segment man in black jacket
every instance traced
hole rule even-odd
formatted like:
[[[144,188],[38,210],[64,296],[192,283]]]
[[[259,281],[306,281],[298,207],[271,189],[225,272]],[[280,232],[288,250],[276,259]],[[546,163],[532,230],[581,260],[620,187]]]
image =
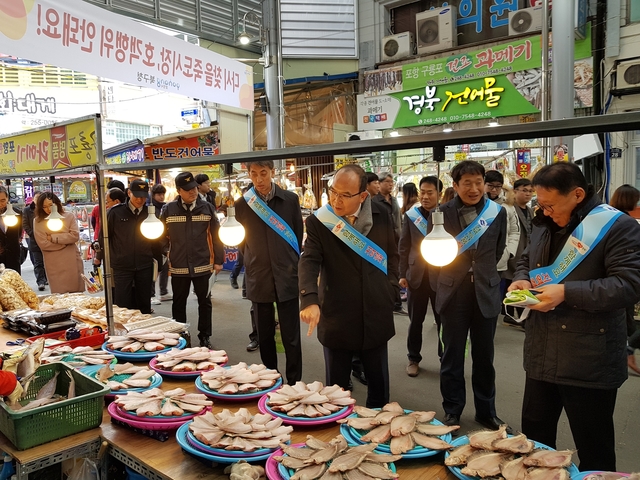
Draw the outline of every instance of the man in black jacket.
[[[421,253],[421,245],[425,235],[416,224],[425,225],[430,211],[436,207],[437,199],[442,190],[443,184],[435,175],[421,178],[419,185],[421,206],[405,213],[399,245],[400,267],[400,286],[408,290],[407,304],[410,321],[407,337],[408,363],[406,373],[411,377],[417,376],[419,372],[419,364],[422,358],[421,353],[423,330],[423,325],[430,300],[436,321],[438,337],[440,331],[440,316],[435,311],[435,303],[436,293],[431,287],[429,279],[428,266]],[[438,338],[438,357],[442,356],[442,349],[440,339]]]
[[[603,205],[576,165],[562,162],[543,167],[533,179],[539,207],[533,222],[530,244],[522,256],[509,289],[530,289],[533,282],[540,303],[533,305],[525,325],[524,366],[526,377],[522,413],[522,430],[529,438],[555,448],[558,421],[563,408],[567,416],[580,461],[579,470],[616,471],[614,423],[613,419],[617,390],[627,378],[626,325],[625,307],[640,300],[640,240],[635,219]],[[612,220],[607,224],[594,221],[596,217]]]
[[[165,224],[169,250],[168,257],[173,295],[172,315],[175,320],[186,324],[186,305],[192,283],[198,302],[198,325],[200,345],[211,349],[210,337],[212,333],[212,305],[210,295],[209,280],[212,273],[218,274],[224,262],[224,248],[218,237],[219,223],[214,207],[198,197],[197,184],[191,172],[183,172],[174,177],[179,197],[164,206],[160,218]]]
[[[391,218],[381,204],[371,201],[367,188],[367,174],[358,165],[348,164],[338,171],[329,190],[331,205],[336,216],[341,218],[332,229],[314,214],[306,219],[307,238],[299,266],[300,272],[299,286],[301,305],[300,319],[309,324],[308,337],[318,325],[318,339],[324,348],[326,385],[336,384],[348,389],[353,353],[359,354],[368,383],[367,407],[382,407],[389,401],[388,340],[395,335],[393,315],[394,302],[398,290],[398,254]],[[348,221],[365,240],[358,240],[357,244],[370,242],[369,248],[362,254],[369,258],[367,253],[387,255],[386,269],[370,262],[333,234]]]
[[[19,218],[15,226],[6,226],[1,215],[6,211],[9,200],[9,192],[6,186],[0,184],[0,263],[4,264],[6,268],[12,269],[21,274],[21,262],[20,264],[21,253],[20,248],[22,236],[22,223]],[[15,207],[16,214],[21,215],[23,212]]]
[[[495,399],[494,338],[497,320],[501,308],[500,281],[497,264],[503,253],[506,241],[506,211],[498,204],[485,204],[489,201],[484,195],[484,166],[474,161],[462,161],[450,171],[457,197],[440,207],[444,217],[444,229],[455,237],[468,227],[474,225],[471,229],[488,225],[480,237],[467,243],[467,249],[458,254],[452,263],[441,268],[429,267],[429,276],[432,288],[436,289],[436,311],[441,315],[441,334],[443,345],[440,374],[440,386],[445,414],[444,424],[459,425],[460,417],[466,403],[466,392],[464,372],[465,355],[468,335],[471,341],[472,373],[472,384],[476,414],[475,420],[487,428],[496,430],[503,422],[496,414]],[[480,216],[486,206],[498,211],[493,218]],[[429,219],[429,230],[433,227],[431,219],[433,211]]]
[[[22,227],[28,236],[27,243],[28,245],[30,258],[33,265],[34,272],[39,291],[44,291],[45,287],[48,283],[44,266],[43,254],[42,253],[33,234],[33,223],[35,215],[35,210],[37,199],[41,192],[35,191],[33,197],[32,202],[24,209],[22,219]]]
[[[252,205],[262,201],[272,212],[264,211],[265,216],[259,216],[243,197],[236,201],[236,218],[245,228],[246,234],[243,249],[247,298],[253,302],[253,314],[257,328],[259,347],[262,361],[268,368],[277,369],[277,357],[275,339],[275,314],[273,304],[276,303],[281,336],[286,355],[286,374],[287,382],[292,385],[302,378],[302,355],[300,339],[300,321],[298,295],[298,260],[302,243],[303,225],[298,195],[282,189],[272,181],[275,172],[273,161],[259,161],[248,163],[248,172],[254,186],[245,193]],[[274,221],[285,223],[282,231],[287,227],[292,236],[291,244],[271,226]],[[280,218],[275,218],[274,213]]]
[[[136,179],[129,184],[127,203],[112,206],[108,211],[107,218],[110,250],[114,284],[114,303],[120,307],[132,309],[138,309],[144,314],[151,314],[151,296],[153,285],[153,263],[154,259],[161,261],[161,240],[150,240],[144,237],[140,230],[140,225],[148,217],[148,210],[146,204],[149,193],[149,186],[144,180]],[[98,239],[102,243],[102,233]]]

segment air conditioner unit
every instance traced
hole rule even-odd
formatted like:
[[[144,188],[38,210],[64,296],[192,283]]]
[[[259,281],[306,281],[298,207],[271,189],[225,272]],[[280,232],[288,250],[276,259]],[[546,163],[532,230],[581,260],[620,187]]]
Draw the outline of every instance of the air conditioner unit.
[[[616,90],[621,90],[635,88],[640,88],[640,59],[632,59],[634,60],[621,61],[616,68]]]
[[[383,132],[380,130],[371,130],[367,131],[346,132],[346,141],[368,140],[372,139],[383,138]]]
[[[381,44],[382,56],[383,61],[389,61],[398,60],[413,55],[415,47],[415,42],[413,33],[409,32],[403,32],[401,33],[384,37]]]
[[[457,17],[456,8],[452,6],[448,6],[443,8],[433,9],[416,14],[416,31],[417,51],[419,55],[436,52],[457,46],[457,29],[456,25]]]
[[[509,36],[519,35],[536,32],[542,30],[542,6],[532,7],[509,12]]]

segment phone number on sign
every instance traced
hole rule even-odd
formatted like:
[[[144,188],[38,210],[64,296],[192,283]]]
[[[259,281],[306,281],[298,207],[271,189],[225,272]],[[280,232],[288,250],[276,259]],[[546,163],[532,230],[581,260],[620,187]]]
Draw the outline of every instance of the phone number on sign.
[[[483,112],[464,114],[446,116],[423,119],[418,119],[418,125],[438,124],[442,123],[464,121],[485,118],[490,118],[493,116],[491,112],[487,111],[488,112]]]

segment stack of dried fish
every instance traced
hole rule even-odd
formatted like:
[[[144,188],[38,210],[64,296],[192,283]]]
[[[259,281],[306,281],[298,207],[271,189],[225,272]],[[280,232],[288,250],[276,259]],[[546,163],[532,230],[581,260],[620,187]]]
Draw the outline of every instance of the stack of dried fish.
[[[0,305],[6,310],[11,310],[15,308],[21,308],[28,307],[32,309],[37,310],[39,306],[39,301],[36,293],[31,288],[22,278],[18,272],[14,270],[5,268],[0,275],[0,283],[3,293],[0,297]],[[10,309],[12,302],[15,302],[15,306]],[[7,294],[8,298],[4,299]],[[22,306],[24,301],[24,307]]]
[[[75,391],[75,380],[72,373],[69,370],[65,371],[70,380],[67,396],[63,396],[55,393],[57,385],[57,378],[60,372],[56,372],[54,376],[38,391],[35,398],[23,406],[17,402],[9,404],[9,407],[14,410],[22,412],[54,403],[64,400],[73,398],[76,396]],[[24,390],[23,397],[28,393],[28,385]]]
[[[268,369],[262,364],[253,364],[248,366],[245,362],[225,368],[217,365],[211,370],[201,374],[201,380],[205,384],[212,390],[214,390],[221,394],[244,394],[258,391],[273,387],[281,376],[276,370]]]
[[[92,296],[82,293],[68,293],[64,294],[54,294],[43,299],[38,309],[42,311],[72,308],[98,309],[104,306],[105,301],[104,296]]]
[[[528,440],[524,433],[509,437],[506,432],[506,424],[498,430],[481,430],[468,435],[469,443],[451,451],[445,461],[445,465],[461,467],[461,474],[483,478],[492,477],[502,477],[506,480],[569,480],[570,475],[566,468],[570,466],[573,452],[569,450],[560,451],[543,449],[534,449],[534,441]]]
[[[115,364],[111,369],[111,365],[107,364],[96,372],[95,377],[98,381],[104,383],[113,391],[124,389],[137,388],[147,388],[151,386],[151,377],[156,374],[154,371],[145,366],[136,366],[131,363]],[[116,375],[131,375],[121,381],[109,380]]]
[[[155,332],[149,329],[139,329],[130,332],[126,335],[118,336],[109,336],[107,342],[107,348],[113,350],[118,350],[122,352],[134,353],[144,349],[145,351],[150,352],[164,350],[169,347],[178,345],[180,337],[178,333],[160,332]]]
[[[322,383],[318,381],[308,384],[300,381],[293,385],[284,385],[276,391],[266,393],[268,397],[267,404],[272,410],[282,412],[289,416],[296,417],[306,417],[315,418],[327,416],[355,403],[355,399],[351,398],[349,391],[335,385],[324,387]]]
[[[52,349],[47,348],[41,355],[41,360],[43,364],[61,361],[63,361],[75,367],[82,367],[88,365],[97,365],[108,364],[115,358],[113,354],[100,350],[95,350],[89,346],[82,346],[73,348],[67,345],[63,345]]]
[[[266,414],[258,414],[254,416],[245,408],[241,408],[234,413],[226,409],[216,415],[210,412],[194,418],[188,428],[198,440],[212,447],[228,450],[236,450],[249,452],[262,448],[273,449],[290,440],[290,433],[294,427],[282,425],[282,419]]]
[[[291,480],[316,479],[320,478],[332,480],[351,479],[384,479],[384,480],[397,478],[398,474],[389,469],[388,464],[401,459],[401,455],[390,455],[373,453],[378,444],[371,444],[349,447],[344,437],[340,435],[326,443],[308,434],[305,446],[299,447],[280,445],[285,455],[272,457],[278,462],[291,469],[295,470],[295,474],[291,476]]]
[[[182,416],[186,412],[195,413],[199,413],[204,409],[213,405],[212,401],[208,400],[206,396],[202,394],[188,394],[184,389],[180,388],[164,391],[158,388],[154,388],[143,392],[131,392],[121,395],[116,395],[115,400],[116,404],[125,410],[131,411],[135,411],[137,416],[154,416],[158,415],[171,416]]]
[[[358,417],[351,417],[337,421],[341,423],[345,423],[356,430],[368,432],[359,439],[364,442],[385,443],[389,442],[390,451],[395,455],[410,452],[416,445],[433,450],[446,450],[454,447],[450,444],[436,437],[444,435],[458,429],[459,426],[436,425],[431,423],[435,416],[435,412],[414,411],[407,414],[397,402],[391,402],[378,411],[359,406],[353,408]]]
[[[41,356],[43,355],[45,342],[44,338],[40,338],[29,345],[23,350],[15,353],[3,361],[2,365],[2,369],[14,373],[19,377],[24,379],[29,378],[34,374],[41,364]],[[25,384],[23,380],[22,384],[24,389]]]
[[[222,350],[210,350],[205,347],[194,347],[181,350],[177,348],[172,348],[169,352],[158,354],[156,358],[157,362],[154,367],[164,370],[176,372],[189,372],[210,370],[228,361],[228,357],[226,351]]]

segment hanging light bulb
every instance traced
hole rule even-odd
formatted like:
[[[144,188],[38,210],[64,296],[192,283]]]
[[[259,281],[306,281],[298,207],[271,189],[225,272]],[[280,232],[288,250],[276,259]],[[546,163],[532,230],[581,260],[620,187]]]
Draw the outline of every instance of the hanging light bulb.
[[[51,214],[46,217],[47,223],[47,228],[52,231],[56,232],[61,230],[63,227],[63,218],[58,211],[57,207],[54,203],[52,206]]]
[[[235,207],[227,207],[227,217],[225,222],[221,226],[219,230],[219,237],[223,244],[231,247],[236,246],[244,240],[245,236],[245,229],[235,218]]]
[[[439,209],[438,198],[436,198],[436,208],[431,215],[431,219],[433,226],[432,230],[423,240],[420,247],[421,253],[424,259],[430,264],[434,266],[441,267],[450,264],[456,257],[458,253],[458,244],[454,237],[444,229],[444,215]],[[437,178],[440,178],[440,163],[436,160],[437,170]]]
[[[153,240],[159,238],[163,234],[164,230],[164,224],[156,217],[155,212],[155,205],[148,205],[148,215],[146,219],[142,222],[140,226],[140,230],[142,234],[145,238]]]
[[[15,211],[9,202],[5,211],[2,215],[3,220],[4,224],[8,227],[12,227],[18,224],[18,215]]]

